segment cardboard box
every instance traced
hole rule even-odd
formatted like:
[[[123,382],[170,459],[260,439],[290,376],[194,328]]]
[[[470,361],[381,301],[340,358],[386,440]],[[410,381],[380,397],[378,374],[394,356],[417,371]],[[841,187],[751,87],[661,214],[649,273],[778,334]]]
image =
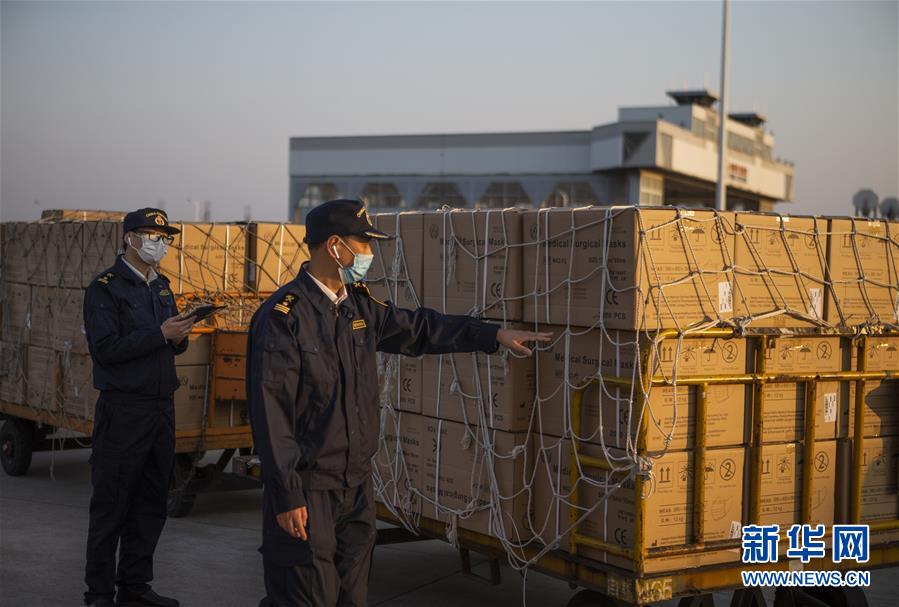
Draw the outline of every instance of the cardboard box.
[[[83,326],[83,305],[84,291],[80,289],[69,289],[41,286],[35,286],[31,288],[30,325],[30,343],[34,345],[82,354],[88,353],[88,345]]]
[[[378,353],[378,373],[380,385],[381,402],[390,404],[394,409],[414,413],[422,413],[422,373],[423,359],[383,353]]]
[[[216,378],[214,389],[213,398],[217,401],[229,401],[233,400],[242,401],[247,401],[246,382],[242,379]]]
[[[213,371],[216,378],[233,379],[246,381],[246,371],[247,361],[245,356],[239,356],[231,354],[215,354],[214,361]]]
[[[495,355],[487,355],[482,352],[424,356],[422,360],[422,411],[425,415],[478,425],[485,419],[489,427],[512,432],[527,430],[531,420],[536,388],[536,372],[534,359],[530,357],[518,357],[504,350]]]
[[[83,261],[84,257],[83,248],[83,224],[68,222],[50,225],[50,239],[53,273],[48,268],[48,284],[72,289],[82,289]]]
[[[794,336],[788,337],[770,338],[764,357],[767,373],[800,374],[835,372],[848,367],[850,352],[844,348],[839,337],[827,336]],[[763,442],[790,442],[802,439],[805,434],[805,411],[806,383],[769,383],[762,388],[765,400],[763,418]],[[817,439],[833,439],[840,436],[845,426],[844,418],[848,406],[847,393],[838,382],[819,382],[816,389],[815,418],[815,435]]]
[[[875,380],[866,382],[863,403],[863,433],[865,437],[891,436],[899,434],[899,380]],[[847,421],[842,435],[850,438],[854,437],[856,387],[855,383],[850,383],[847,407],[848,413],[845,417]]]
[[[25,344],[29,343],[30,336],[31,286],[4,281],[0,285],[0,293],[2,297],[2,331],[0,331],[3,340],[14,343]]]
[[[189,366],[176,366],[176,371],[179,382],[179,387],[175,392],[174,398],[176,431],[201,429],[205,425],[204,412],[206,408],[208,365],[191,365]]]
[[[187,223],[174,223],[173,226],[181,230],[160,265],[161,271],[170,278],[173,291],[178,294],[213,292],[224,291],[234,293],[242,291],[245,287],[246,241],[245,225]]]
[[[761,524],[779,524],[782,529],[800,521],[801,515],[803,445],[798,443],[763,445],[761,457]],[[809,524],[832,525],[835,519],[835,503],[837,468],[837,440],[824,440],[815,442],[815,453],[811,508]]]
[[[527,454],[527,433],[516,434],[469,426],[451,421],[425,418],[423,494],[425,498],[434,502],[436,506],[426,502],[423,515],[439,520],[449,521],[452,512],[462,512],[458,519],[459,527],[488,535],[519,541],[530,540],[529,497],[524,485],[528,469]],[[490,444],[498,456],[491,458],[484,444]],[[491,490],[493,478],[496,482],[498,495],[494,496]]]
[[[246,356],[248,343],[248,333],[245,331],[217,331],[215,334],[215,344],[214,348],[216,354],[228,354],[240,356]]]
[[[302,264],[309,259],[308,246],[303,242],[306,232],[305,225],[270,223],[252,223],[247,226],[248,246],[247,289],[259,292],[272,292],[296,277]]]
[[[9,222],[3,224],[4,237],[3,262],[3,276],[5,281],[24,284],[46,285],[46,253],[47,247],[41,225],[36,223],[18,222]]]
[[[374,297],[382,301],[391,301],[400,308],[416,309],[422,306],[424,292],[423,287],[423,247],[424,243],[423,228],[423,214],[416,212],[378,214],[372,217],[374,227],[393,236],[397,236],[397,240],[372,240],[374,259],[366,281]]]
[[[896,251],[889,238],[887,222],[860,218],[831,218],[829,222],[829,242],[827,259],[828,279],[832,286],[832,293],[828,300],[826,319],[830,324],[854,326],[869,322],[899,323],[899,278]]]
[[[176,364],[180,366],[199,365],[208,365],[212,362],[211,347],[213,335],[209,334],[190,334],[188,337],[189,342],[187,350],[176,357]]]
[[[899,380],[871,380],[866,382],[863,403],[863,432],[866,437],[899,435],[899,413],[896,409],[896,404],[899,400]],[[871,372],[899,370],[899,336],[869,335],[867,339],[865,353],[865,369]],[[856,382],[843,382],[841,389],[846,401],[843,413],[843,429],[842,436],[853,438],[854,431]],[[849,369],[858,370],[858,342],[851,344]]]
[[[679,340],[666,340],[655,346],[644,336],[635,332],[592,330],[581,332],[566,332],[564,327],[552,325],[540,328],[554,333],[554,341],[537,355],[540,427],[545,435],[562,436],[569,428],[571,399],[575,390],[585,385],[592,376],[636,378],[636,392],[604,381],[590,386],[584,391],[579,435],[589,442],[600,443],[600,410],[602,414],[603,437],[607,446],[626,447],[628,436],[637,437],[636,418],[630,422],[631,402],[636,402],[642,372],[635,372],[640,357],[651,351],[654,375],[669,378],[711,374],[740,374],[746,372],[747,344],[745,339],[688,338]],[[649,392],[647,447],[654,451],[664,448],[665,436],[673,431],[669,449],[686,449],[694,443],[697,387],[671,387],[655,386]],[[706,440],[709,447],[742,444],[746,437],[746,388],[741,385],[713,385],[708,387]],[[640,412],[635,404],[632,412],[638,417]]]
[[[730,254],[733,241],[732,213],[665,208],[585,207],[570,209],[559,208],[525,212],[523,217],[524,247],[524,320],[543,323],[634,330],[680,327],[719,318],[733,318],[732,282]]]
[[[452,314],[468,314],[475,310],[487,318],[512,321],[521,320],[522,305],[521,262],[521,212],[515,209],[489,210],[457,210],[424,213],[423,278],[424,306]]]
[[[860,519],[861,524],[899,519],[899,437],[865,438],[862,448],[862,459],[860,471],[862,480],[862,493]],[[852,476],[853,441],[845,440],[839,443],[839,486],[838,501],[840,508],[838,515],[841,522],[850,522],[850,499]]]
[[[25,404],[25,363],[27,347],[18,343],[0,342],[0,400],[17,404]]]
[[[53,209],[41,211],[41,220],[54,221],[74,221],[85,222],[102,220],[106,220],[121,223],[124,219],[126,213],[118,211],[84,210],[75,209]]]
[[[82,419],[93,420],[96,403],[99,397],[99,392],[93,387],[92,366],[92,361],[89,355],[83,354],[70,354],[68,355],[60,355],[60,376],[62,403],[63,413]]]
[[[394,410],[388,407],[382,407],[380,420],[382,439],[379,443],[379,449],[373,459],[376,499],[404,510],[420,513],[422,508],[421,497],[417,492],[423,489],[423,458],[426,445],[426,418],[420,415]]]
[[[48,348],[52,348],[53,322],[53,308],[56,302],[55,297],[55,289],[37,285],[31,287],[30,292],[31,296],[29,325],[29,343],[33,345]]]
[[[53,350],[32,346],[28,346],[26,366],[27,371],[26,396],[28,405],[52,413],[59,411],[59,382],[57,354]]]
[[[824,321],[825,298],[828,294],[825,288],[826,220],[807,217],[791,217],[772,214],[736,213],[737,234],[734,257],[735,271],[734,303],[737,317],[753,317],[748,326],[755,328],[766,327],[779,327],[796,328],[818,326],[812,319]],[[792,314],[784,313],[762,318],[756,316],[777,312],[788,309]]]
[[[88,344],[84,328],[83,312],[84,298],[84,291],[80,289],[50,289],[51,336],[50,341],[55,350],[68,351],[78,354],[89,354]]]
[[[671,451],[653,462],[654,477],[653,490],[645,498],[644,536],[647,547],[674,546],[693,542],[693,483],[695,476],[691,452]],[[585,474],[592,482],[580,481],[579,486],[578,532],[621,547],[633,548],[635,512],[634,484],[629,480],[608,493],[595,483],[614,485],[622,479],[622,474],[589,469]],[[743,491],[745,452],[744,448],[717,448],[707,450],[704,474],[705,488],[704,528],[706,542],[739,537],[743,510]],[[534,527],[542,541],[548,544],[561,537],[560,549],[567,550],[571,494],[570,471],[570,440],[549,443],[538,455],[535,483]],[[633,562],[582,546],[579,554],[628,569],[633,569]],[[669,570],[690,563],[690,559],[682,557],[647,560],[647,568],[654,571]],[[626,467],[628,461],[624,451],[610,448],[609,454],[619,466]],[[739,554],[719,554],[708,558],[712,563],[739,559]],[[581,453],[595,457],[603,457],[600,447],[582,446]]]
[[[115,264],[118,253],[123,247],[123,227],[121,221],[88,221],[83,224],[82,233],[82,279],[81,286],[86,289],[96,277]]]

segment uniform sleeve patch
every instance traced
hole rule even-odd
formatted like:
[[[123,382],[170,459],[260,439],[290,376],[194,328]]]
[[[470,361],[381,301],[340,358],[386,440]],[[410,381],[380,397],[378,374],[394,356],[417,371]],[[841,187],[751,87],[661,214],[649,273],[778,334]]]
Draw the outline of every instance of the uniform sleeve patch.
[[[290,294],[285,294],[274,306],[275,310],[284,314],[289,314],[292,308],[295,304],[298,299],[296,295]]]

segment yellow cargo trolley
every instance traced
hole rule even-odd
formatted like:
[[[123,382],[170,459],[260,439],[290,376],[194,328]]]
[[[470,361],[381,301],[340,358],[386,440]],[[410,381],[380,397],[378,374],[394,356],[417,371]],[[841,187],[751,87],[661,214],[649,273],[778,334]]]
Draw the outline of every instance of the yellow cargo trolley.
[[[686,545],[651,547],[645,543],[646,503],[636,498],[633,546],[626,547],[597,539],[579,531],[577,509],[572,508],[567,551],[555,550],[543,555],[529,568],[568,582],[572,589],[582,588],[568,603],[569,607],[611,607],[624,604],[643,605],[680,598],[679,607],[712,607],[714,592],[733,591],[732,607],[762,607],[767,603],[759,588],[743,588],[741,571],[788,571],[795,562],[783,557],[764,565],[743,564],[739,557],[741,539],[706,541],[703,526],[705,503],[705,474],[694,474],[692,492],[692,541]],[[847,523],[860,523],[862,508],[862,452],[864,444],[863,419],[865,382],[899,379],[899,370],[867,371],[866,364],[870,335],[841,335],[854,354],[855,370],[825,373],[776,374],[767,372],[765,356],[769,335],[743,335],[755,343],[754,372],[729,376],[697,376],[677,377],[677,386],[697,386],[695,441],[691,456],[694,470],[705,469],[707,429],[707,387],[716,384],[751,384],[758,387],[771,383],[804,383],[804,431],[799,442],[803,448],[800,520],[795,523],[809,523],[812,506],[816,390],[819,380],[855,383],[854,420],[851,427],[852,457],[848,486],[850,508]],[[870,569],[899,566],[899,520],[870,522],[870,560],[862,565],[846,561],[834,564],[830,558],[813,560],[804,565],[804,571]],[[753,390],[752,419],[748,449],[749,485],[743,499],[748,511],[747,524],[758,524],[761,516],[762,438],[766,402],[763,389]],[[863,590],[849,587],[776,588],[776,607],[862,607],[868,605]],[[498,539],[460,528],[455,531],[464,573],[471,574],[469,551],[485,554],[491,564],[488,582],[499,583],[499,562],[506,554]],[[382,504],[378,503],[378,518],[399,527],[380,531],[379,544],[426,539],[447,539],[446,523],[423,517],[416,521],[420,536],[403,529],[401,521]],[[729,551],[738,553],[730,562],[654,573],[653,560],[676,556],[699,556],[716,551]],[[577,441],[572,441],[572,456],[577,456],[582,467],[611,471],[608,461],[581,453]],[[581,555],[583,547],[626,559],[631,567],[627,570]],[[636,406],[643,406],[642,398],[651,386],[673,386],[672,379],[644,374],[643,389],[634,390]],[[571,417],[574,434],[579,435],[581,405],[586,385],[572,394]],[[690,333],[688,337],[725,338],[735,337],[734,329],[723,328]],[[646,458],[647,416],[643,414],[638,432],[637,453]],[[632,378],[603,376],[604,383],[630,389],[636,381]],[[576,465],[571,465],[572,504],[580,504]],[[544,551],[543,545],[518,549],[522,558],[532,560]],[[661,331],[654,335],[655,342],[678,337],[677,331]],[[635,474],[635,496],[643,495],[644,477]],[[651,369],[651,347],[643,357],[644,369]]]
[[[245,351],[246,333],[197,326],[193,334],[211,334],[213,356],[207,368],[208,378],[201,424],[196,428],[176,429],[176,452],[172,484],[169,494],[168,511],[170,516],[179,517],[189,515],[198,493],[249,489],[261,486],[257,480],[228,470],[228,466],[237,454],[250,455],[253,446],[249,421],[243,416],[235,423],[222,424],[218,409],[244,402],[243,380],[228,379],[228,372],[221,372],[219,367],[240,368]],[[0,419],[4,420],[0,433],[0,463],[7,474],[15,476],[26,474],[30,466],[33,452],[89,447],[94,421],[67,415],[58,415],[42,408],[0,401]],[[201,465],[206,451],[223,450],[216,463]],[[61,428],[81,435],[57,439],[50,436]]]

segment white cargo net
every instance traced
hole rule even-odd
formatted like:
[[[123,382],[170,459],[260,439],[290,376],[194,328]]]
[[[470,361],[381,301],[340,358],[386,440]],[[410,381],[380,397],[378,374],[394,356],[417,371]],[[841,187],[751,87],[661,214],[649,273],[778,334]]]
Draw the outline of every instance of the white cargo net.
[[[381,450],[376,457],[375,488],[386,508],[410,531],[418,532],[423,517],[447,522],[447,540],[457,544],[460,522],[487,513],[489,534],[503,544],[510,567],[524,570],[552,550],[567,547],[567,534],[593,516],[605,517],[609,498],[642,475],[645,500],[656,490],[654,462],[666,454],[679,424],[686,424],[686,404],[677,385],[681,354],[694,346],[691,337],[709,328],[731,328],[737,336],[752,330],[780,335],[877,332],[898,327],[899,299],[897,272],[899,225],[845,219],[828,235],[828,221],[771,214],[746,214],[738,223],[733,213],[670,208],[600,207],[539,210],[530,232],[518,239],[509,230],[514,209],[470,211],[446,208],[440,209],[441,261],[445,285],[452,283],[461,263],[473,266],[477,291],[468,313],[509,324],[508,307],[523,304],[530,330],[554,331],[552,341],[535,350],[536,392],[524,439],[510,449],[497,449],[493,425],[494,365],[486,364],[486,382],[474,381],[474,392],[464,393],[457,359],[475,354],[449,356],[449,394],[476,402],[474,419],[461,407],[465,430],[457,447],[473,453],[467,505],[449,505],[441,488],[442,420],[431,420],[438,426],[431,447],[436,459],[433,487],[416,486],[403,449],[402,411],[396,410],[403,379],[399,356],[381,355]],[[400,239],[390,259],[381,258],[373,272],[385,278],[391,299],[404,290],[414,294],[414,304],[423,302],[408,274],[409,262]],[[489,276],[498,262],[507,276],[518,269],[506,265],[514,248],[533,249],[524,264],[525,286],[520,297],[507,296],[504,282],[498,292],[490,289]],[[571,438],[592,448],[611,465],[609,471],[590,469],[574,459],[581,503],[573,503],[566,465]],[[531,504],[537,482],[552,489],[555,505],[542,516],[512,517],[505,510],[523,494]],[[572,372],[571,342],[590,334],[594,361],[612,361],[613,368],[596,367],[588,374]],[[569,411],[572,394],[592,381],[582,403],[595,402],[598,420],[575,433]],[[647,375],[666,378],[674,398],[665,423],[661,412],[654,411]],[[589,288],[596,321],[572,323],[573,295],[580,285]],[[841,275],[828,268],[828,237],[846,242],[850,269]],[[663,237],[679,240],[681,268],[671,273],[671,259],[660,259],[652,241]],[[503,493],[495,472],[504,460],[520,460],[512,493]],[[562,404],[562,437],[544,433],[547,400]],[[587,270],[575,261],[584,254],[578,236],[589,231],[601,244]],[[608,309],[626,299],[636,303],[629,328],[615,323]],[[648,431],[661,437],[661,448],[638,452],[638,430],[645,417]],[[557,385],[542,385],[541,364],[563,365]],[[883,272],[872,272],[864,260],[868,247],[879,247]],[[633,222],[633,243],[623,242],[612,235],[619,222]],[[710,264],[708,250],[698,251],[695,243],[702,234],[714,238],[716,260]],[[626,285],[620,274],[622,247],[632,252],[632,272]],[[423,386],[437,395],[439,413],[444,392],[440,386],[446,365],[439,364],[437,386]],[[670,365],[662,365],[659,338],[663,327],[677,332],[663,342]],[[700,314],[683,319],[684,288]],[[473,223],[466,232],[480,234],[474,241],[456,236],[465,221]],[[860,309],[850,322],[841,302],[844,298]],[[603,541],[627,547],[603,525]],[[500,350],[501,370],[519,355]],[[392,233],[400,234],[402,213],[378,218],[395,217]],[[493,226],[502,226],[501,244],[490,238]],[[562,353],[551,362],[540,355],[550,351]],[[630,379],[629,388],[608,378]],[[566,512],[571,507],[578,513],[573,523]],[[606,444],[610,427],[616,445]],[[600,400],[615,403],[611,408],[598,406]],[[649,369],[639,362],[649,353]],[[548,330],[545,319],[552,317],[554,326]],[[650,221],[652,213],[669,217]],[[824,293],[828,292],[828,311],[824,309]]]

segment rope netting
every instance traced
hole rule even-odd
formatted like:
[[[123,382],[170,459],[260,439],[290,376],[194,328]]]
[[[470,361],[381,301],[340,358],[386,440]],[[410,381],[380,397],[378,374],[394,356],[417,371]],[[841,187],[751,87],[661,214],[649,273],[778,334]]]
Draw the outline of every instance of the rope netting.
[[[29,407],[37,420],[49,414],[55,427],[78,427],[78,422],[92,419],[97,394],[92,385],[92,369],[83,328],[83,292],[100,273],[111,267],[124,246],[121,220],[91,211],[56,211],[35,222],[10,222],[2,224],[2,273],[0,277],[0,364],[0,395],[3,401]],[[202,328],[245,329],[266,296],[294,277],[309,254],[303,241],[305,226],[273,223],[213,224],[175,223],[182,232],[175,239],[159,270],[170,279],[171,290],[182,313],[207,302],[227,306],[224,310],[198,325]]]
[[[649,500],[657,486],[657,463],[672,451],[690,449],[696,387],[678,387],[679,376],[745,373],[751,357],[739,337],[760,332],[783,337],[882,333],[899,328],[899,224],[852,219],[824,219],[679,208],[588,207],[532,210],[442,210],[429,214],[402,213],[377,216],[378,227],[400,237],[390,248],[381,247],[372,273],[390,299],[409,292],[407,298],[450,313],[467,313],[513,327],[553,332],[552,342],[538,345],[529,364],[512,352],[445,355],[420,377],[422,396],[417,410],[400,404],[411,374],[395,356],[380,356],[382,443],[374,465],[377,493],[384,506],[409,530],[418,531],[423,517],[445,522],[448,541],[457,542],[459,526],[488,534],[503,544],[511,567],[524,570],[552,549],[567,548],[567,537],[576,527],[626,548],[633,542],[609,525],[609,500]],[[521,424],[497,413],[509,388],[531,385],[531,398]],[[573,393],[586,386],[579,423],[570,418]],[[404,234],[416,235],[422,229],[424,246],[407,255]],[[584,466],[578,453],[587,453],[608,463],[607,471]],[[735,339],[700,337],[703,330],[732,328]],[[686,494],[682,517],[688,544],[691,495]],[[646,423],[647,446],[640,449],[638,431]],[[667,385],[651,387],[650,377],[664,377]],[[633,495],[636,478],[642,478],[643,495]],[[573,503],[574,483],[583,499]],[[736,536],[732,522],[723,538]],[[576,468],[575,483],[569,481],[570,466]],[[730,445],[744,445],[740,432]]]

